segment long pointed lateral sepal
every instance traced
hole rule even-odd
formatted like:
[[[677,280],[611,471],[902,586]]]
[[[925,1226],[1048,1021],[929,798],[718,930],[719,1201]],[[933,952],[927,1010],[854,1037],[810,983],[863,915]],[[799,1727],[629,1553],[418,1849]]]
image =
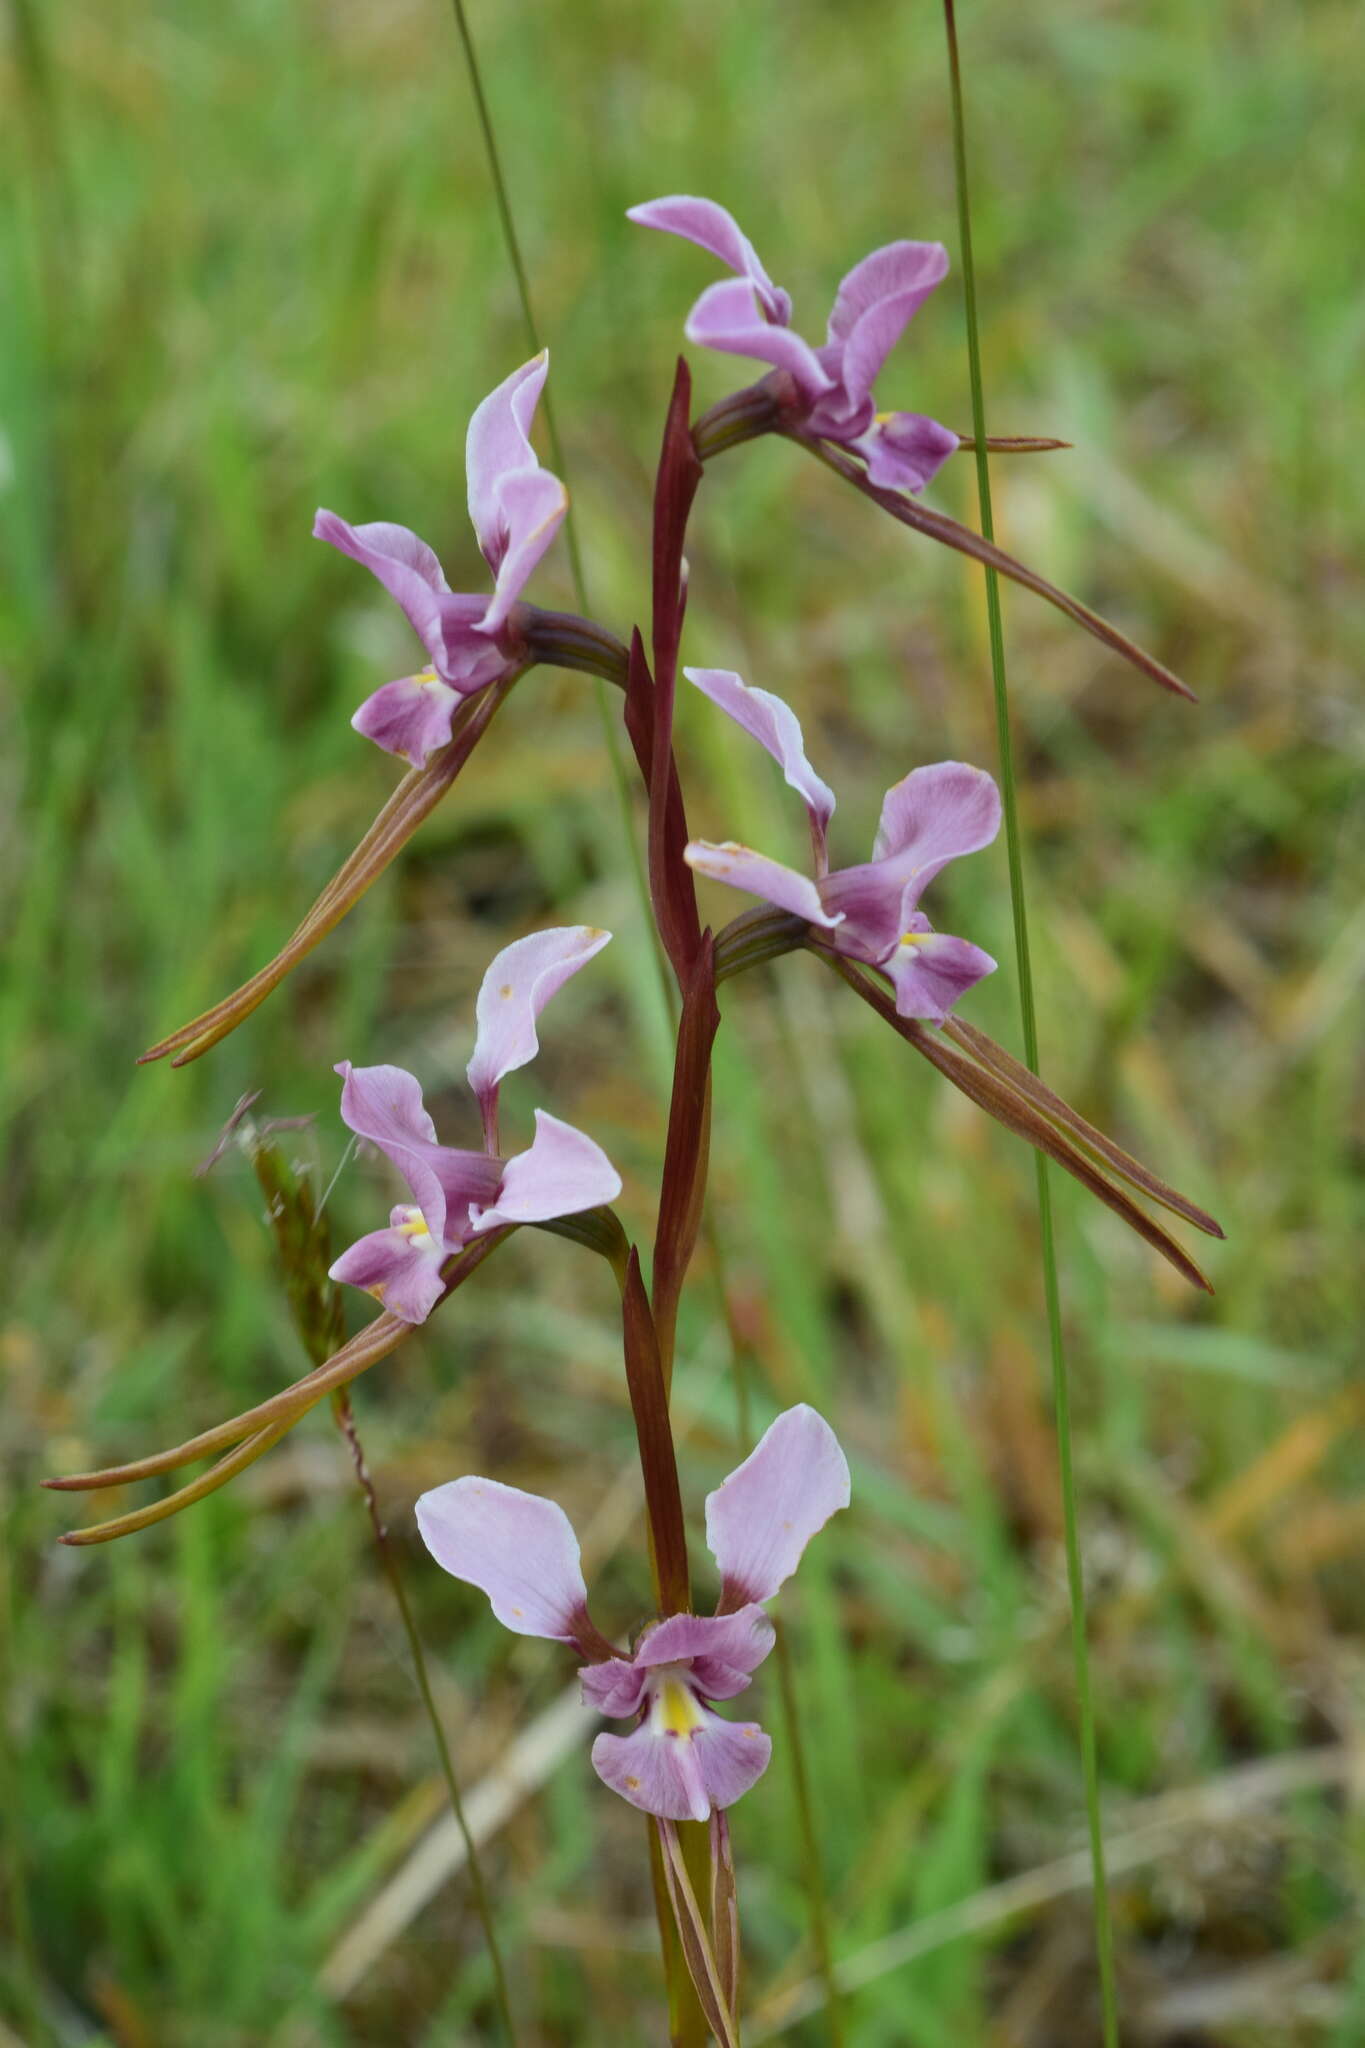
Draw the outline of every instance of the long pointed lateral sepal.
[[[1211,1295],[1212,1284],[1182,1246],[1150,1216],[1053,1122],[1048,1119],[1022,1089],[999,1074],[965,1056],[941,1033],[898,1015],[893,1001],[877,984],[845,962],[821,952],[851,988],[955,1087],[1001,1124],[1051,1158],[1165,1258],[1190,1284]]]
[[[1194,703],[1196,694],[1173,672],[1106,619],[968,527],[908,497],[874,484],[859,464],[838,449],[805,434],[794,433],[790,436],[899,522],[980,563],[1044,599],[1141,672],[1167,690]]]
[[[57,1540],[70,1547],[84,1547],[115,1540],[167,1520],[220,1488],[252,1464],[284,1436],[292,1425],[291,1420],[260,1431],[249,1437],[205,1473],[176,1492],[143,1508],[88,1528],[64,1533]]]
[[[347,914],[385,870],[452,785],[521,672],[517,671],[471,700],[467,709],[457,717],[451,741],[420,770],[412,769],[394,791],[359,844],[317,899],[286,945],[272,960],[230,995],[147,1050],[138,1061],[139,1065],[173,1055],[172,1064],[178,1068],[200,1057],[244,1021]]]
[[[739,2034],[723,1989],[718,1964],[685,1864],[675,1822],[664,1819],[655,1819],[662,1848],[665,1879],[687,1969],[706,2020],[721,2048],[739,2048]]]
[[[1223,1241],[1225,1233],[1215,1218],[1165,1182],[1091,1124],[1012,1055],[967,1021],[953,1016],[944,1028],[947,1036],[982,1063],[1021,1089],[1048,1119],[1064,1127],[1076,1142],[1145,1196],[1178,1215],[1209,1236]]]
[[[413,1331],[411,1323],[385,1311],[354,1336],[326,1363],[251,1409],[172,1448],[129,1463],[90,1472],[46,1479],[43,1486],[55,1491],[90,1491],[128,1484],[171,1471],[197,1459],[217,1453],[255,1433],[282,1423],[288,1430],[328,1394],[344,1386],[391,1353]],[[445,1265],[443,1299],[448,1299],[510,1233],[505,1232],[480,1238]]]

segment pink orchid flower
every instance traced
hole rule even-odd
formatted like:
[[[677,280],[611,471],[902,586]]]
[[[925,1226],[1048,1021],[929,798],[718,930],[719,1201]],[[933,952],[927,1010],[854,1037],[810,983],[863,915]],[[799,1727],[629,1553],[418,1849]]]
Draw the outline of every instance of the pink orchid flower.
[[[830,872],[825,840],[836,797],[807,761],[800,722],[780,696],[749,686],[733,671],[688,668],[683,674],[779,762],[786,781],[806,803],[815,864],[814,879],[737,843],[690,842],[684,853],[693,870],[755,894],[827,932],[834,951],[883,970],[894,987],[898,1015],[942,1023],[959,998],[998,964],[989,954],[965,940],[936,932],[917,907],[922,892],[951,860],[989,845],[999,831],[1001,808],[997,787],[989,773],[960,762],[943,762],[914,770],[886,792],[871,862]]]
[[[696,243],[738,274],[708,287],[693,307],[684,331],[693,343],[770,363],[780,380],[787,416],[810,436],[841,443],[863,458],[873,484],[918,493],[959,445],[956,433],[925,416],[907,412],[877,413],[872,388],[886,358],[916,311],[947,273],[948,257],[942,244],[900,240],[873,251],[842,279],[830,316],[824,346],[813,347],[791,329],[791,297],[772,282],[748,239],[725,208],[704,198],[674,195],[628,209],[628,219]]]
[[[451,718],[463,700],[519,667],[526,655],[515,613],[521,591],[556,534],[569,505],[566,487],[539,463],[528,437],[548,370],[548,351],[543,351],[506,380],[478,406],[468,428],[466,451],[469,512],[482,552],[496,580],[492,597],[451,593],[435,552],[406,527],[381,521],[354,527],[330,511],[319,509],[312,532],[368,567],[402,608],[427,651],[429,667],[381,687],[357,711],[351,724],[382,747],[419,767],[451,737]]]
[[[342,1076],[341,1116],[351,1130],[383,1151],[405,1179],[413,1201],[393,1207],[388,1227],[369,1233],[344,1252],[329,1269],[333,1279],[363,1288],[394,1314],[413,1324],[423,1322],[444,1291],[441,1266],[476,1236],[508,1225],[548,1221],[611,1202],[620,1192],[621,1180],[602,1150],[586,1134],[537,1108],[536,1131],[531,1147],[507,1160],[498,1157],[497,1100],[502,1077],[529,1062],[538,1050],[536,1020],[548,999],[609,941],[610,933],[581,925],[528,935],[499,952],[486,972],[477,1000],[477,1037],[466,1075],[482,1110],[485,1142],[482,1152],[440,1145],[415,1076],[393,1065],[358,1068],[343,1060],[334,1070]]]
[[[590,1760],[602,1780],[635,1807],[665,1820],[702,1819],[733,1804],[764,1773],[772,1741],[757,1724],[728,1721],[708,1703],[737,1697],[774,1645],[774,1626],[762,1606],[794,1571],[808,1542],[851,1497],[848,1466],[834,1433],[818,1413],[803,1404],[779,1414],[754,1451],[706,1500],[706,1540],[721,1572],[721,1593],[714,1615],[675,1614],[646,1628],[629,1655],[618,1653],[590,1619],[577,1539],[563,1508],[546,1498],[482,1477],[464,1477],[423,1494],[415,1505],[419,1529],[428,1549],[444,1570],[487,1593],[496,1617],[511,1631],[567,1643],[587,1660],[580,1673],[585,1701],[610,1717],[635,1721],[628,1734],[599,1733]]]

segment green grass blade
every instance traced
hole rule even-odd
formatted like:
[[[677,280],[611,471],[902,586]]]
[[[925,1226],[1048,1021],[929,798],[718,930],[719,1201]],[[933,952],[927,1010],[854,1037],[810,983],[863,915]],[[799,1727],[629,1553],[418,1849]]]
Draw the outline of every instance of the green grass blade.
[[[1036,1169],[1041,1263],[1047,1316],[1088,1833],[1094,1877],[1094,1909],[1105,2048],[1119,2048],[1111,1924],[1100,1813],[1096,1738],[1072,1454],[1072,1431],[1048,1162],[1038,1155]],[[1035,1074],[1040,1068],[998,577],[990,568],[984,570],[995,710],[1025,1062]],[[988,542],[994,537],[971,227],[962,85],[953,0],[943,0],[951,96],[955,171],[981,527]]]

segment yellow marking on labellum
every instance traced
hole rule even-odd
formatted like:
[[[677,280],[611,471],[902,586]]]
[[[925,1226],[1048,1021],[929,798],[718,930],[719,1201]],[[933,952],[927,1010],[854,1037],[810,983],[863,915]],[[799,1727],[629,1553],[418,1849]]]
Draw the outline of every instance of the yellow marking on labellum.
[[[499,993],[501,998],[505,1000],[512,998],[514,992],[514,988],[512,984],[503,984],[500,988]]]
[[[672,1677],[664,1681],[659,1694],[658,1710],[660,1723],[664,1732],[672,1736],[690,1735],[704,1725],[704,1714],[689,1686]]]
[[[916,946],[924,944],[936,935],[931,932],[905,932],[898,943],[902,946]]]
[[[416,672],[411,679],[419,688],[427,688],[437,684],[438,678],[434,667],[428,666],[420,671]]]
[[[631,1776],[627,1776],[625,1783],[632,1792],[640,1789],[641,1780],[637,1777]]]
[[[422,1236],[431,1237],[431,1232],[423,1214],[419,1209],[413,1217],[397,1226],[399,1234],[411,1238]]]

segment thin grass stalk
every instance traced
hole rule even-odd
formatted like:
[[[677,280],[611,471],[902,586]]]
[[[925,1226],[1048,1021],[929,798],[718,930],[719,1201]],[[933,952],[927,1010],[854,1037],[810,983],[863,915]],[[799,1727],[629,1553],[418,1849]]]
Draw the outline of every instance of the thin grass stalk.
[[[491,1903],[476,1844],[468,1823],[445,1732],[432,1690],[424,1651],[363,1450],[347,1390],[343,1387],[332,1395],[333,1412],[348,1449],[373,1532],[375,1547],[405,1634],[416,1682],[444,1777],[449,1805],[462,1840],[473,1900],[493,1971],[495,2004],[502,2033],[509,2048],[515,2048],[516,2039],[504,1965],[494,1923]]]
[[[1045,1158],[1035,1155],[1041,1263],[1048,1324],[1074,1664],[1089,1845],[1094,1880],[1093,1897],[1105,2048],[1119,2048],[1111,1923],[1100,1811],[1096,1735],[1073,1466],[1070,1408],[1049,1170]],[[985,590],[1025,1064],[1036,1075],[1040,1067],[999,586],[995,571],[985,568]],[[993,544],[994,531],[972,240],[963,97],[954,0],[943,0],[951,101],[954,159],[981,532]]]
[[[508,260],[514,277],[527,338],[533,355],[541,353],[542,343],[482,75],[463,0],[451,1],[476,111]],[[634,829],[634,816],[624,752],[603,680],[595,678],[595,695],[608,753],[612,780],[622,824],[622,833],[646,930],[650,931],[668,1018],[676,1024],[677,999],[651,913],[649,890],[642,853]],[[540,402],[554,468],[569,493],[569,506],[564,525],[572,582],[581,614],[592,616],[578,535],[577,518],[552,394],[547,380]]]

